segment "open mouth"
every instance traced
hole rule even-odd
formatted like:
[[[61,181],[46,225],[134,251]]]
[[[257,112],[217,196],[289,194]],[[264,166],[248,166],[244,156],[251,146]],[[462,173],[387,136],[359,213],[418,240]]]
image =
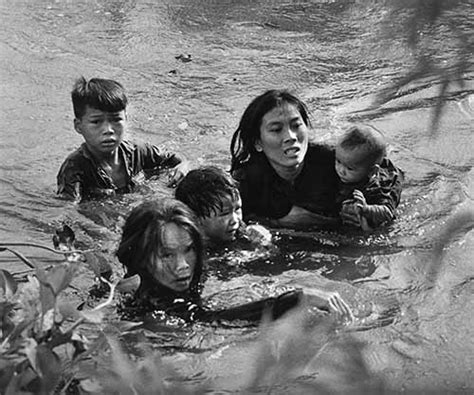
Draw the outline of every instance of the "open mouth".
[[[292,147],[284,150],[284,154],[287,156],[293,156],[297,155],[300,151],[300,148],[298,147]]]

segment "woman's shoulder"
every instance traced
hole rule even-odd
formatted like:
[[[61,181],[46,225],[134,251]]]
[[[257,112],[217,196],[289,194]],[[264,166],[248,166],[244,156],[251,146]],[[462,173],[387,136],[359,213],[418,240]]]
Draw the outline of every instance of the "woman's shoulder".
[[[322,143],[310,142],[308,145],[308,149],[306,159],[309,162],[316,162],[320,163],[328,162],[332,163],[335,158],[335,154],[334,147],[327,143]]]
[[[264,154],[259,154],[252,156],[249,160],[242,164],[237,168],[232,171],[232,175],[235,180],[241,181],[245,179],[254,179],[259,178],[267,174],[271,173],[272,170]]]

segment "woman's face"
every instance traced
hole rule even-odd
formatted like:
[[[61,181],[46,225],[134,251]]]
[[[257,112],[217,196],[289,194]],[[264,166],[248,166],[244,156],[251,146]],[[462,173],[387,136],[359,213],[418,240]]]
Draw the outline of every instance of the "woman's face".
[[[162,285],[177,292],[185,291],[189,289],[194,273],[197,257],[195,246],[191,236],[185,229],[174,223],[168,223],[163,226],[162,243],[163,245],[160,252],[148,265],[148,270],[155,280]]]
[[[260,138],[256,141],[255,146],[256,150],[265,154],[271,165],[278,171],[288,169],[297,168],[302,164],[307,151],[308,143],[308,129],[300,113],[295,105],[288,103],[283,103],[282,105],[273,109],[266,113],[262,119],[260,130]]]

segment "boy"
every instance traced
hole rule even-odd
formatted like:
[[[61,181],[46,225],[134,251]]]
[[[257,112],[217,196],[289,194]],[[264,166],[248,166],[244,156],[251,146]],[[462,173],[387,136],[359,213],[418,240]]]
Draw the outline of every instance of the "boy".
[[[74,125],[76,132],[82,135],[85,141],[77,150],[70,154],[60,168],[57,178],[58,189],[57,193],[63,198],[78,202],[85,199],[122,193],[131,192],[136,185],[148,175],[161,169],[172,169],[170,175],[170,184],[174,184],[185,175],[188,169],[189,164],[170,152],[162,151],[157,147],[149,144],[136,144],[123,140],[126,126],[126,108],[128,100],[122,85],[114,80],[95,78],[88,81],[82,76],[76,81],[71,94],[75,118]]]
[[[336,145],[335,154],[335,169],[339,179],[339,191],[337,199],[337,204],[342,204],[341,215],[343,223],[357,226],[367,231],[372,230],[386,222],[394,219],[394,212],[399,203],[404,175],[401,169],[394,166],[392,162],[386,158],[386,143],[382,134],[375,128],[365,125],[359,125],[351,128],[345,133]]]
[[[258,225],[250,225],[245,227],[242,220],[242,204],[239,191],[235,180],[223,170],[213,166],[206,166],[190,171],[178,185],[175,192],[175,197],[192,209],[198,218],[199,224],[205,241],[209,244],[217,245],[233,241],[237,238],[243,237],[250,241],[264,245],[271,243],[271,232]]]

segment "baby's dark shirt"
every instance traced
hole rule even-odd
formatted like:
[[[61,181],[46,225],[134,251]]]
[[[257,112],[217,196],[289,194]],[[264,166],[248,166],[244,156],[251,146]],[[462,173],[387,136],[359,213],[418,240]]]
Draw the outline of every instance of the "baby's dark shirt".
[[[118,153],[125,166],[125,171],[127,178],[125,186],[121,188],[117,187],[107,172],[98,164],[85,143],[68,156],[62,165],[57,176],[57,194],[66,199],[79,201],[111,194],[131,192],[137,184],[144,180],[151,172],[166,168],[171,168],[181,163],[181,159],[174,154],[160,149],[156,146],[147,143],[138,144],[127,141],[123,141],[118,148]]]
[[[385,205],[393,214],[400,201],[402,189],[402,184],[404,180],[404,175],[403,171],[394,165],[389,159],[386,158],[381,162],[379,171],[377,176],[359,183],[353,184],[344,184],[339,181],[339,189],[336,201],[339,207],[344,200],[351,199],[354,190],[358,189],[364,194],[367,204],[372,205]]]

